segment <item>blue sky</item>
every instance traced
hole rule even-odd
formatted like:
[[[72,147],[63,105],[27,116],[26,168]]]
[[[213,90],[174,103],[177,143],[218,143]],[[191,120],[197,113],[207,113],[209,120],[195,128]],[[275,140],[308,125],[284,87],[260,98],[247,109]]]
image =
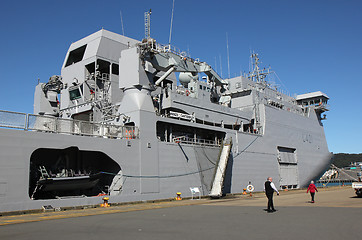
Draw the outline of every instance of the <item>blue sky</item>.
[[[264,66],[271,66],[277,73],[286,91],[293,95],[316,91],[322,91],[330,97],[330,110],[324,123],[329,150],[335,153],[362,153],[362,143],[361,137],[362,101],[361,93],[362,85],[362,0],[334,0],[304,1],[292,0],[207,1],[175,0],[172,40],[171,44],[185,51],[189,51],[192,57],[205,61],[214,66],[216,60],[216,70],[220,73],[220,58],[221,56],[223,77],[227,77],[226,33],[228,35],[230,58],[230,75],[234,76],[249,70],[249,57],[250,49],[258,53]],[[120,11],[122,11],[125,36],[141,40],[144,36],[144,12],[151,8],[151,36],[161,43],[168,44],[172,4],[172,0],[102,1],[76,1],[23,0],[3,2],[0,11],[0,83],[0,109],[21,112],[32,113],[34,89],[38,78],[45,83],[51,75],[59,74],[67,50],[70,44],[102,28],[122,34]]]

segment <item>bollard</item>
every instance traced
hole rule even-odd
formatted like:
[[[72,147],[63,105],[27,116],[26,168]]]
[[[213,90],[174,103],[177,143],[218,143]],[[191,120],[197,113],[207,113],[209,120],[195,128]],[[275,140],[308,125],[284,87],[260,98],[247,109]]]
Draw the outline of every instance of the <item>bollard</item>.
[[[178,192],[177,191],[175,200],[182,200],[181,193],[182,192]]]
[[[109,199],[109,197],[103,197],[102,199],[104,202],[99,206],[104,207],[110,207],[110,204],[108,203]]]

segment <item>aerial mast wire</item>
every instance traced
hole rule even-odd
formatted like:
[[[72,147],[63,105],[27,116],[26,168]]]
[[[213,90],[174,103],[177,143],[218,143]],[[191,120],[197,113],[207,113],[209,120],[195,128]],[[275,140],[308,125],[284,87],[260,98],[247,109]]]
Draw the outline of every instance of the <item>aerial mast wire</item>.
[[[222,54],[219,54],[220,66],[220,72],[221,70],[220,74],[221,72],[221,77],[223,78],[222,66],[221,55]]]
[[[227,47],[227,56],[228,70],[228,77],[230,80],[230,68],[229,57],[229,53],[228,38],[228,34],[226,31],[226,35]]]
[[[215,71],[217,72],[218,71],[217,66],[217,57],[215,55]]]
[[[172,32],[173,20],[174,12],[174,8],[175,0],[173,0],[172,12],[171,19],[170,29],[169,40],[169,45],[171,45],[171,40]]]
[[[122,11],[120,9],[120,15],[121,21],[122,31],[123,37],[125,35],[124,30],[123,19],[122,15]]]

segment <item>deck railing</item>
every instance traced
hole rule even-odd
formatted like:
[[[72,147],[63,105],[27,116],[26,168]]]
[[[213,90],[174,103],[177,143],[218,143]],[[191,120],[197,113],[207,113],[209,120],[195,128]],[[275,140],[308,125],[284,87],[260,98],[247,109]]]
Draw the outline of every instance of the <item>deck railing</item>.
[[[208,146],[217,147],[221,145],[221,140],[215,141],[203,139],[194,138],[190,138],[186,136],[179,136],[181,137],[176,137],[172,139],[172,142],[179,143],[194,145],[204,146]]]
[[[139,131],[137,127],[131,126],[121,126],[109,124],[97,123],[93,123],[85,121],[57,118],[58,117],[45,116],[13,112],[0,110],[0,128],[11,128],[20,129],[28,131],[37,131],[54,133],[65,134],[70,134],[86,136],[91,136],[111,138],[120,138],[133,139],[139,137]]]

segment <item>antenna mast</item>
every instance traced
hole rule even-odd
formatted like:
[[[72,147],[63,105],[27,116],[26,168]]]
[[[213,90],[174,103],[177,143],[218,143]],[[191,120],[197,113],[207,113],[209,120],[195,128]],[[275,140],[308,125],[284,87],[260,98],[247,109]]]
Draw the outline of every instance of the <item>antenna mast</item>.
[[[223,78],[222,66],[221,55],[220,53],[219,55],[220,65],[221,77]]]
[[[171,44],[171,40],[172,30],[173,22],[174,8],[175,0],[173,0],[172,12],[171,19],[170,29],[169,40],[169,46]]]
[[[125,35],[124,32],[124,28],[123,21],[122,12],[120,9],[120,15],[122,28],[123,37]]]
[[[228,77],[230,80],[230,68],[229,57],[229,53],[228,38],[228,33],[226,33],[227,47],[227,56],[228,70]]]
[[[252,61],[253,68],[251,73],[249,76],[250,79],[256,82],[262,83],[266,83],[266,78],[270,73],[270,68],[266,69],[267,68],[260,69],[259,66],[259,60],[258,54],[253,52],[250,57],[253,62]]]
[[[148,39],[150,38],[150,22],[151,8],[149,11],[145,12],[144,16],[145,18],[145,38]]]

